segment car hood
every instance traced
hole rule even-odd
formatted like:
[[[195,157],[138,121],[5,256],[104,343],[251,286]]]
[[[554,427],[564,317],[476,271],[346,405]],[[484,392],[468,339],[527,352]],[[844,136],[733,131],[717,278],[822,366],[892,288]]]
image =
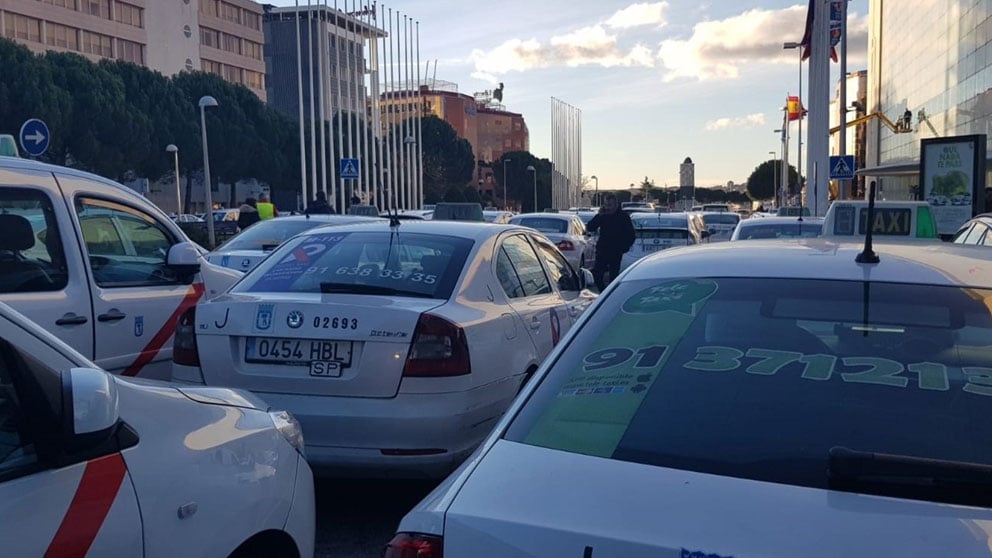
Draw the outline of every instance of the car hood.
[[[467,477],[447,490],[455,494],[443,517],[444,553],[459,556],[581,556],[585,547],[590,555],[639,557],[699,555],[773,558],[791,556],[991,556],[992,510],[793,486],[678,470],[570,453],[501,440],[491,448]],[[401,525],[401,532],[417,528],[417,508]],[[437,497],[421,505],[436,504]]]

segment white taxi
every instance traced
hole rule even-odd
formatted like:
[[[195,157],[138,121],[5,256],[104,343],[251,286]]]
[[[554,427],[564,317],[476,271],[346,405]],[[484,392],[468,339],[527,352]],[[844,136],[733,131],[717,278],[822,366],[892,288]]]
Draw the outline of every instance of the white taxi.
[[[581,556],[590,557],[838,557],[842,556],[989,557],[992,546],[992,445],[992,337],[992,251],[975,246],[876,243],[878,263],[858,263],[862,245],[812,239],[723,243],[686,250],[669,250],[640,261],[614,281],[544,364],[475,455],[403,518],[385,558]]]
[[[249,393],[219,388],[177,387],[162,383],[111,376],[74,350],[0,302],[0,537],[5,557],[113,556],[118,557],[159,556],[313,556],[316,511],[312,474],[302,454],[303,445],[299,426],[287,412],[270,412],[268,406]]]
[[[207,261],[228,268],[243,272],[247,272],[263,260],[277,247],[283,242],[299,233],[321,225],[337,225],[371,221],[377,219],[362,216],[322,214],[281,217],[258,222],[233,237],[207,255]]]
[[[542,233],[558,247],[574,269],[591,268],[595,265],[595,239],[586,233],[586,225],[575,213],[532,213],[513,216],[507,221],[511,224],[532,228]]]
[[[171,366],[173,328],[178,316],[201,299],[221,293],[239,279],[241,274],[206,262],[198,248],[168,216],[141,195],[115,182],[84,172],[23,159],[0,158],[0,298],[112,374],[167,379]]]
[[[703,243],[710,235],[703,225],[702,220],[696,213],[681,212],[677,213],[634,213],[630,215],[635,231],[635,241],[628,252],[623,255],[621,262],[621,269],[625,269],[641,258],[669,248],[683,246],[691,246]]]
[[[465,222],[383,220],[372,223],[314,228],[284,243],[225,295],[199,305],[182,316],[177,331],[173,378],[179,382],[247,388],[278,408],[289,409],[300,421],[306,436],[308,460],[318,473],[405,476],[441,476],[462,460],[492,428],[523,384],[596,296],[583,288],[590,273],[577,274],[554,245],[530,228]]]

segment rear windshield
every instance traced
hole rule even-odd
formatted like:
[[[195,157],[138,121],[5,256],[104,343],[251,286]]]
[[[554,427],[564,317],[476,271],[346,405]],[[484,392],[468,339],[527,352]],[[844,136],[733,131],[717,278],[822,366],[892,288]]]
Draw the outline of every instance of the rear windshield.
[[[796,223],[785,223],[777,224],[757,225],[742,227],[738,235],[738,240],[813,237],[820,236],[822,232],[822,223]]]
[[[717,224],[736,225],[740,220],[740,216],[736,214],[727,212],[729,213],[711,214],[703,215],[704,222],[707,226]]]
[[[273,219],[257,223],[220,246],[218,251],[255,250],[272,249],[293,236],[314,227],[326,223],[318,220],[288,220]]]
[[[679,239],[684,240],[688,238],[688,230],[683,228],[681,229],[635,229],[635,236],[639,239]]]
[[[650,228],[654,229],[661,228],[688,228],[688,220],[685,216],[679,217],[673,217],[660,214],[654,214],[640,218],[633,218],[632,222],[635,228]]]
[[[837,449],[992,465],[992,299],[992,290],[922,285],[817,280],[733,278],[630,281],[619,285],[568,345],[509,428],[506,438],[522,443],[631,462],[808,487],[827,488],[831,451]],[[941,495],[924,489],[922,497],[909,488],[904,497],[941,500]],[[843,489],[861,492],[886,493],[869,483]]]
[[[304,293],[343,292],[361,294],[389,294],[444,299],[449,298],[473,244],[473,240],[457,237],[416,233],[397,233],[381,232],[322,233],[304,236],[288,241],[233,288],[231,292],[295,292]]]
[[[568,229],[568,221],[563,219],[530,217],[514,220],[514,224],[532,228],[544,233],[565,233]]]

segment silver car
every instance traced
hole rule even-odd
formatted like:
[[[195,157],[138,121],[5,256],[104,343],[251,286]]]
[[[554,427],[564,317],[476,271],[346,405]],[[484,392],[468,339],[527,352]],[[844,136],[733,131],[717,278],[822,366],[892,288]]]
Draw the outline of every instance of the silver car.
[[[574,213],[530,213],[512,217],[509,222],[513,224],[532,228],[542,233],[558,247],[575,270],[583,268],[591,269],[595,263],[595,238],[588,235],[584,221]]]

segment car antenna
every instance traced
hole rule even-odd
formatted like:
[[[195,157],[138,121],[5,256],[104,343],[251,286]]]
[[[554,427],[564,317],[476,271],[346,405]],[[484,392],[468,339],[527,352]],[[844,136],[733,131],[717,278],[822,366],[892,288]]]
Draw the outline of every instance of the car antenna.
[[[866,228],[865,241],[863,251],[856,256],[856,263],[876,264],[880,262],[878,255],[872,250],[873,230],[876,192],[875,187],[875,181],[871,181],[869,185],[869,193],[868,206],[865,227]]]
[[[389,219],[389,226],[392,228],[397,228],[400,226],[401,222],[398,215],[398,208],[394,205],[392,214],[390,214]]]

